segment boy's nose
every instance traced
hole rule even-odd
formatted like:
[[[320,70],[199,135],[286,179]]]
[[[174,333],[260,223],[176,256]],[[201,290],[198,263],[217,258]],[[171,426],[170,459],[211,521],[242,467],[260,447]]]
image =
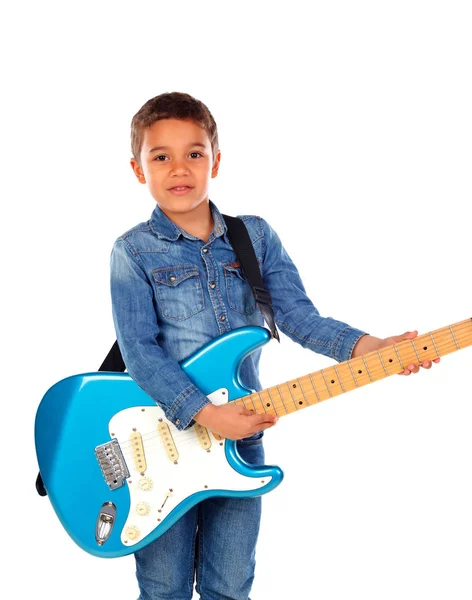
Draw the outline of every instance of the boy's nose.
[[[188,172],[188,166],[183,162],[175,161],[173,164],[171,169],[171,173],[179,174]]]

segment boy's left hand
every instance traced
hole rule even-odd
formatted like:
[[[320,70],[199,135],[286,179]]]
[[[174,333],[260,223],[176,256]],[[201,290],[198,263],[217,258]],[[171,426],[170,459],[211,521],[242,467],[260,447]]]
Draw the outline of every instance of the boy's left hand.
[[[414,339],[418,335],[418,331],[406,331],[403,335],[387,337],[383,339],[368,335],[365,335],[359,339],[354,348],[352,354],[352,358],[372,351],[376,351],[400,342],[404,340]],[[437,363],[441,362],[439,357],[435,359],[423,361],[419,366],[417,363],[409,363],[405,369],[399,375],[409,375],[412,373],[418,373],[420,366],[427,369],[431,368],[433,362]]]

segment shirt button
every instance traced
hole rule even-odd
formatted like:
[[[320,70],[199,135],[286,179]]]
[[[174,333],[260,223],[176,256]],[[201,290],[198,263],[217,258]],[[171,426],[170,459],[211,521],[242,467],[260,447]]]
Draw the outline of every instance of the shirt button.
[[[209,252],[208,251],[208,249],[207,248],[203,248],[202,252],[205,253]]]
[[[216,287],[216,284],[212,282],[210,285],[210,288],[213,289]]]
[[[179,425],[180,424],[180,420],[178,418],[175,422],[176,425]]]
[[[225,321],[226,318],[223,314],[221,317],[220,315],[220,320],[223,321]]]
[[[172,276],[169,277],[170,281],[175,281],[176,277],[172,275]]]

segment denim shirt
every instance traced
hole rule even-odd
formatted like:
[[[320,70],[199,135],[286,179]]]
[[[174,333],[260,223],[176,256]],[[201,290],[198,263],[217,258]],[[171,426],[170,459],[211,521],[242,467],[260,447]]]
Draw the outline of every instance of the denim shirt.
[[[224,221],[216,206],[210,201],[214,227],[207,243],[183,230],[173,222],[156,206],[149,221],[137,225],[116,240],[111,255],[111,292],[113,316],[118,341],[129,375],[164,410],[166,417],[182,430],[193,424],[193,418],[210,400],[198,390],[179,366],[179,362],[188,357],[203,345],[224,332],[248,325],[264,326],[263,319],[228,238]],[[332,318],[321,317],[306,293],[297,269],[282,245],[278,236],[265,220],[256,216],[241,216],[249,232],[266,287],[270,291],[277,327],[290,338],[305,347],[341,362],[350,358],[355,344],[364,332]],[[240,376],[245,385],[254,390],[261,390],[258,374],[260,348],[242,362]]]

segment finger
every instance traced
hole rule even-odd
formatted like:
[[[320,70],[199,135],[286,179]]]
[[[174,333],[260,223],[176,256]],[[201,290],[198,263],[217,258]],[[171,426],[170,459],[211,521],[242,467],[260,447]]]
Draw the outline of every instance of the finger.
[[[433,359],[434,364],[435,363],[439,363],[440,362],[440,358],[439,357],[435,359]]]
[[[428,360],[422,362],[421,366],[426,369],[430,369],[432,366],[432,362]]]
[[[248,437],[257,433],[260,431],[265,430],[272,427],[276,424],[277,421],[273,422],[260,424],[259,426],[258,426],[250,430],[247,436]]]
[[[258,426],[259,424],[268,423],[275,423],[278,419],[277,415],[269,413],[265,414],[261,414],[253,413],[248,417],[250,418],[252,427]]]
[[[391,339],[395,342],[393,343],[397,343],[403,340],[410,339],[414,339],[418,334],[418,330],[413,330],[415,331],[407,331],[403,334],[398,336],[392,336],[392,338]]]
[[[407,368],[410,372],[414,374],[419,372],[419,365],[412,363],[408,365]]]

